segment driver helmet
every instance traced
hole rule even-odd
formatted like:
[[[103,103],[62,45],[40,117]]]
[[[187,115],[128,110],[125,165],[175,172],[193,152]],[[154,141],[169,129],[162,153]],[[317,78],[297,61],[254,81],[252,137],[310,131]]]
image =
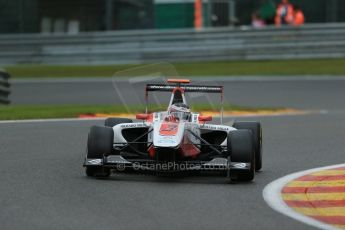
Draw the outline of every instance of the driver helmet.
[[[169,107],[168,114],[173,116],[181,120],[189,120],[191,113],[189,106],[183,103],[178,103],[174,104]]]

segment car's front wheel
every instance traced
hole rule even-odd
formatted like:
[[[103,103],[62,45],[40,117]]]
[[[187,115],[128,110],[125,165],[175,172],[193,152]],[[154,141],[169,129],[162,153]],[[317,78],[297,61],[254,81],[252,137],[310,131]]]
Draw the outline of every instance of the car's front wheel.
[[[247,122],[235,122],[233,125],[233,127],[240,130],[244,129],[249,130],[251,130],[253,134],[253,140],[255,152],[255,170],[258,171],[262,169],[262,128],[260,123],[258,122],[249,122],[245,121]]]
[[[109,127],[97,126],[92,126],[89,133],[88,137],[87,146],[87,159],[103,159],[104,156],[112,153],[114,136],[113,129]],[[90,177],[106,177],[110,176],[110,169],[99,166],[86,166],[86,175]]]
[[[228,138],[228,146],[230,157],[231,162],[245,163],[250,165],[250,169],[240,168],[229,168],[230,179],[233,181],[251,181],[254,179],[255,169],[255,157],[254,152],[255,154],[252,138],[252,132],[249,130],[236,130],[229,133]]]

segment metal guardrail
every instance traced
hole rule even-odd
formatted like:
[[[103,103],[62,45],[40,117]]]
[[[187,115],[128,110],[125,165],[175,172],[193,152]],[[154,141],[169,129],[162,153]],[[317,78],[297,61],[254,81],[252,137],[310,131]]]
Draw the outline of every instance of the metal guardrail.
[[[345,23],[337,24],[322,24],[306,25],[298,28],[292,27],[277,28],[271,27],[260,30],[254,30],[248,27],[236,28],[228,28],[206,29],[202,31],[196,31],[191,29],[169,30],[152,30],[82,33],[77,35],[55,34],[4,35],[0,35],[0,64],[29,64],[33,63],[42,64],[117,64],[140,63],[163,61],[177,62],[182,61],[217,60],[251,60],[274,59],[319,58],[330,58],[345,57]]]
[[[10,87],[10,85],[9,81],[10,75],[6,72],[0,69],[0,104],[10,104],[9,96],[11,92]]]

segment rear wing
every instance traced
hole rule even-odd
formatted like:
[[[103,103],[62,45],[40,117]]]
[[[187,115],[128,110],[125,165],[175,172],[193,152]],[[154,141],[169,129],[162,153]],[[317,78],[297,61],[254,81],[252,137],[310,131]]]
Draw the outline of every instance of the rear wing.
[[[180,88],[184,90],[184,92],[195,92],[214,93],[219,93],[223,94],[223,86],[210,86],[194,85],[182,86],[178,86],[170,84],[147,84],[146,87],[146,92],[153,91],[169,92],[173,92],[173,91],[176,87]]]
[[[221,124],[223,124],[223,107],[224,87],[222,86],[215,86],[193,85],[185,85],[190,82],[189,80],[181,79],[170,79],[169,78],[168,83],[174,83],[172,84],[147,84],[146,87],[145,91],[146,105],[146,112],[147,114],[148,98],[148,92],[171,92],[173,93],[177,88],[182,90],[184,93],[189,92],[210,93],[217,93],[221,94]]]

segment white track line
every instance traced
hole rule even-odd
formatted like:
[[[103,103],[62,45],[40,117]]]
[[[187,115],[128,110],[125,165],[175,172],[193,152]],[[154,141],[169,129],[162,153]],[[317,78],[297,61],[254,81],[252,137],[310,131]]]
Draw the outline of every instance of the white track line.
[[[345,164],[339,164],[335,165],[329,166],[324,167],[316,168],[290,174],[274,181],[269,184],[264,188],[263,193],[263,197],[267,204],[273,209],[285,215],[297,220],[314,227],[321,229],[330,230],[337,229],[337,228],[301,214],[296,212],[287,205],[282,199],[281,192],[284,186],[289,182],[307,174],[309,174],[324,170],[337,168],[345,166]]]
[[[64,119],[38,119],[20,120],[10,120],[0,121],[0,124],[8,124],[25,123],[41,123],[58,122],[67,122],[84,121],[94,121],[105,120],[105,118],[66,118]]]

